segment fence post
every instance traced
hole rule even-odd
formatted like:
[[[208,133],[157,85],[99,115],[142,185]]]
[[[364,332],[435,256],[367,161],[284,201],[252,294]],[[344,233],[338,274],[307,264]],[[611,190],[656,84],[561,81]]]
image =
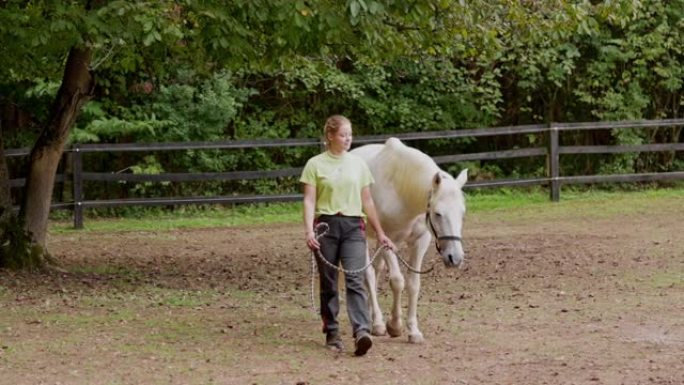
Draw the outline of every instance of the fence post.
[[[83,208],[82,203],[83,199],[82,172],[82,154],[78,145],[73,146],[74,151],[72,159],[73,163],[73,193],[74,207],[73,212],[74,228],[79,229],[83,229]]]
[[[551,202],[558,202],[560,198],[559,166],[559,133],[558,128],[552,121],[549,126],[549,131],[548,154],[549,160],[550,196]]]

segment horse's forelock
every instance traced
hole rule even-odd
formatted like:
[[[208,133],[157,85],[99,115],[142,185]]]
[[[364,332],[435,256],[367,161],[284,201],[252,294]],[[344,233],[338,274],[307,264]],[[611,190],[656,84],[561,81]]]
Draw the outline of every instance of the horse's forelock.
[[[431,194],[432,204],[436,205],[438,201],[445,199],[464,207],[465,207],[465,197],[461,188],[459,181],[449,174],[445,172],[440,172],[440,176],[442,177],[442,181],[439,185],[433,186],[433,190]],[[452,201],[453,198],[456,202]]]

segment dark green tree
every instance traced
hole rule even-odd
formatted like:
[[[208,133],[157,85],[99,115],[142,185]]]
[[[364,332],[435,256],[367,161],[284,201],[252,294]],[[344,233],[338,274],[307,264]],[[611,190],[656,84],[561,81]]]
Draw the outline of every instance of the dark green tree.
[[[420,9],[404,9],[391,2],[352,0],[347,2],[263,0],[229,2],[219,1],[106,1],[98,0],[65,2],[8,0],[0,3],[0,42],[3,46],[3,54],[0,58],[0,78],[9,84],[33,83],[38,79],[47,79],[60,84],[38,137],[33,144],[26,173],[26,185],[18,218],[3,223],[1,266],[41,267],[47,257],[46,238],[49,211],[57,167],[72,128],[84,105],[96,96],[108,93],[112,88],[126,84],[127,75],[142,72],[159,76],[181,64],[191,66],[199,73],[211,74],[226,68],[260,70],[279,68],[293,56],[318,56],[341,60],[347,57],[362,57],[370,61],[410,48],[402,33],[401,22],[393,26],[404,15],[413,20]],[[1,172],[0,208],[4,214],[10,212],[7,173]],[[0,170],[7,170],[4,156]]]

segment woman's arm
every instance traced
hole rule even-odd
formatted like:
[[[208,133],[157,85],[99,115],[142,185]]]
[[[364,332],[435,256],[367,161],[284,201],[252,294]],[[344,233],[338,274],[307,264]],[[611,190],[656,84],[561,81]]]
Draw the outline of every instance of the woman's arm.
[[[303,216],[305,229],[305,237],[307,245],[311,250],[316,250],[320,248],[320,245],[316,238],[316,235],[314,229],[314,219],[316,203],[316,187],[309,184],[304,184],[303,212]]]
[[[375,231],[378,242],[388,249],[396,250],[396,247],[392,241],[387,237],[382,228],[376,211],[374,202],[371,195],[369,186],[367,186],[362,189],[361,194],[363,209],[366,215],[367,215],[368,221]]]

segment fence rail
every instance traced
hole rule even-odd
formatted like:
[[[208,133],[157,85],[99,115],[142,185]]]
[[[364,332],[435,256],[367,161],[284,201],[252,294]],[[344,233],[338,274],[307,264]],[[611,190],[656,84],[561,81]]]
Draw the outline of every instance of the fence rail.
[[[470,182],[464,187],[468,189],[494,187],[548,185],[551,201],[559,201],[561,185],[569,184],[607,183],[684,180],[684,171],[635,174],[560,176],[561,155],[576,154],[601,154],[684,151],[684,143],[671,143],[634,145],[560,146],[560,134],[569,131],[669,127],[684,126],[684,119],[573,123],[552,123],[548,125],[532,125],[409,133],[355,137],[355,144],[381,143],[391,136],[404,140],[424,140],[466,138],[526,134],[546,134],[548,146],[475,153],[445,155],[432,157],[439,165],[464,161],[509,159],[546,156],[546,177],[542,178],[495,180]],[[83,181],[114,182],[180,182],[267,179],[298,176],[303,168],[287,168],[266,171],[262,170],[219,172],[145,174],[107,173],[83,171],[83,154],[110,152],[137,152],[259,148],[320,146],[318,139],[296,139],[201,142],[105,144],[79,144],[66,149],[65,153],[71,153],[72,168],[73,202],[54,202],[51,207],[55,209],[72,208],[74,212],[74,227],[83,228],[83,210],[87,208],[144,205],[225,204],[296,201],[302,198],[301,194],[248,195],[205,197],[178,197],[89,200],[83,196]],[[4,150],[7,157],[22,157],[29,154],[30,148]],[[10,187],[24,187],[25,181],[22,177],[10,180]],[[65,182],[70,178],[57,174],[56,182]]]

